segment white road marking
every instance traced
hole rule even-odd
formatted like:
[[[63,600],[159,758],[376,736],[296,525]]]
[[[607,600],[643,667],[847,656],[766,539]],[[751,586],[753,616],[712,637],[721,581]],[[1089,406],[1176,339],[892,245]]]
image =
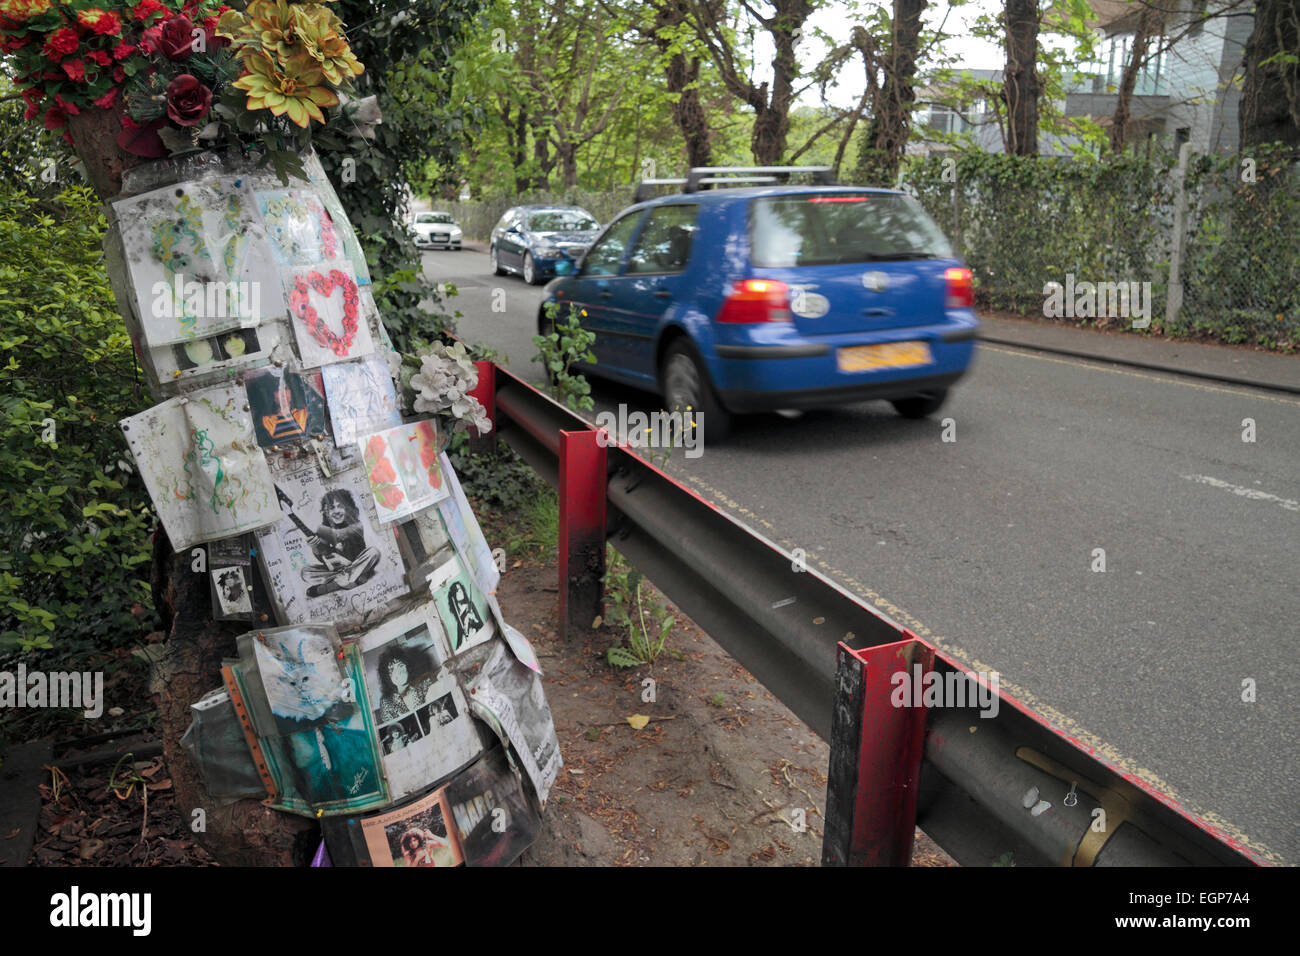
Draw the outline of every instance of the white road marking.
[[[1249,499],[1276,503],[1287,510],[1300,512],[1300,502],[1294,500],[1282,498],[1266,492],[1233,484],[1229,482],[1209,476],[1199,475],[1184,475],[1183,478],[1226,490],[1230,490],[1235,494]]]

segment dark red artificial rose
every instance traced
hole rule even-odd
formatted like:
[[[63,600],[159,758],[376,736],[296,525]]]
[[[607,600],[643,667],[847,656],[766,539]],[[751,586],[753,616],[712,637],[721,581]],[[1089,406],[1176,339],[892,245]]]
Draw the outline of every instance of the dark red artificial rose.
[[[166,92],[167,112],[170,119],[179,126],[186,127],[196,126],[209,112],[212,96],[210,89],[190,74],[181,74],[172,80]]]
[[[185,15],[178,15],[163,23],[157,41],[157,50],[170,60],[177,61],[186,59],[191,55],[195,38],[193,35],[194,25]]]
[[[60,61],[63,57],[76,51],[80,43],[76,29],[69,27],[64,27],[49,35],[44,46],[44,51],[49,59],[56,63]]]

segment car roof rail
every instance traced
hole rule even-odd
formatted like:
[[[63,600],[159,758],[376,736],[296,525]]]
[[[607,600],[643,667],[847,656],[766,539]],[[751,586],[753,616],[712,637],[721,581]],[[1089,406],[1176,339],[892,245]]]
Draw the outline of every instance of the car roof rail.
[[[760,166],[736,167],[695,167],[689,171],[684,192],[696,192],[707,185],[783,182],[785,177],[798,174],[810,175],[817,185],[835,185],[832,166]]]
[[[655,191],[653,187],[664,185],[685,185],[688,181],[684,178],[653,178],[642,180],[637,186],[634,196],[634,203],[644,202],[654,197]]]

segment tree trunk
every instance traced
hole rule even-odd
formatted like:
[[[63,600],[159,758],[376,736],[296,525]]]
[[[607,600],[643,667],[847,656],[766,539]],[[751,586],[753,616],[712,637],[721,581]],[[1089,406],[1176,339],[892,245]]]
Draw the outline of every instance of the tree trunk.
[[[1131,114],[1131,105],[1138,75],[1147,61],[1150,42],[1157,20],[1157,14],[1152,8],[1143,6],[1137,22],[1130,57],[1122,75],[1110,132],[1110,147],[1113,152],[1118,153],[1122,151],[1127,140],[1127,132]]]
[[[914,81],[923,13],[928,0],[893,0],[893,21],[889,52],[881,61],[883,80],[875,104],[874,115],[863,137],[863,148],[859,157],[857,176],[865,184],[892,185],[896,178],[910,132],[912,106],[915,100]]]
[[[1293,62],[1274,62],[1264,66],[1265,61],[1280,54],[1294,56],[1300,53],[1300,9],[1295,0],[1257,0],[1254,27],[1244,51],[1244,79],[1239,113],[1240,145],[1242,150],[1264,143],[1281,142],[1294,146],[1300,145],[1300,64]]]
[[[664,67],[667,91],[678,96],[673,108],[674,121],[683,135],[688,168],[711,165],[712,132],[696,85],[699,77],[700,60],[679,51],[672,54]],[[686,8],[679,0],[671,0],[666,3],[656,4],[653,39],[663,54],[667,54],[672,46],[671,40],[664,35],[664,31],[681,25],[686,20]]]
[[[1003,94],[1007,107],[1008,152],[1015,155],[1038,155],[1038,99],[1040,91],[1036,70],[1037,41],[1039,26],[1038,0],[1005,0],[1005,25],[1007,36],[1007,55],[1004,79]]]
[[[556,152],[565,188],[570,190],[577,187],[577,164],[576,159],[577,145],[570,141],[563,141],[557,147]]]
[[[222,686],[221,659],[237,656],[235,637],[247,629],[247,624],[224,624],[213,620],[207,576],[191,570],[190,554],[173,555],[167,535],[160,527],[155,535],[152,580],[156,606],[163,620],[165,656],[154,666],[153,687],[162,689],[157,701],[164,756],[174,786],[178,808],[199,843],[219,862],[229,865],[304,865],[309,861],[320,836],[314,821],[270,809],[255,799],[221,805],[209,795],[179,742],[191,723],[190,705],[209,691]],[[107,201],[121,192],[123,172],[149,161],[120,150],[115,139],[122,126],[119,111],[87,110],[70,118],[70,134],[100,200]]]

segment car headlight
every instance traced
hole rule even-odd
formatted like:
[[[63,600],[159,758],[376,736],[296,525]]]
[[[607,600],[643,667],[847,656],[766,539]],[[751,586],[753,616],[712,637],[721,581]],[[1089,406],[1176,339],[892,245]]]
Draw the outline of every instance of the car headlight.
[[[547,258],[555,258],[561,255],[559,248],[555,246],[547,244],[539,244],[535,250],[536,255]]]
[[[462,230],[458,227],[453,226],[450,231],[450,236],[453,238],[461,238],[462,234]]]

